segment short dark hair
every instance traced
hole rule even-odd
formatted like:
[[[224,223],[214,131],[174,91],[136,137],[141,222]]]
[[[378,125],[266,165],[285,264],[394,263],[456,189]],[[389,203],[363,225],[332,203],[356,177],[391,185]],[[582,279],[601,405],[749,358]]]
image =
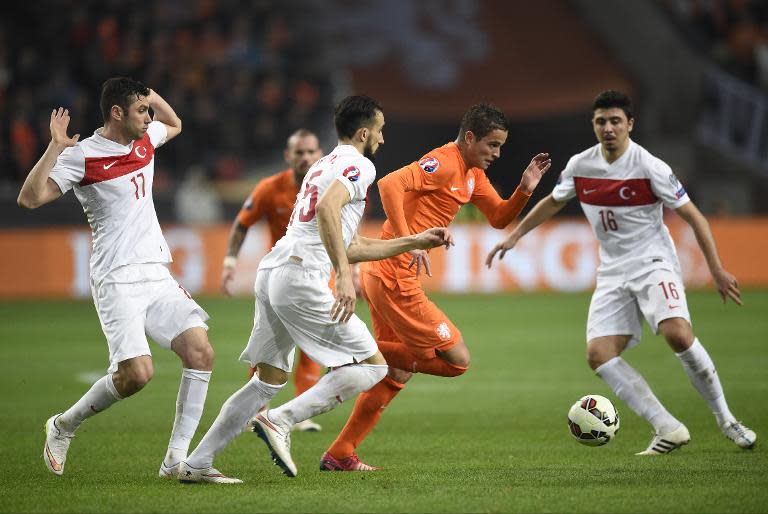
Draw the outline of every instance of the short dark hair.
[[[494,130],[499,130],[508,131],[508,123],[502,111],[493,105],[483,103],[472,105],[465,113],[462,119],[460,127],[459,138],[461,139],[467,131],[471,131],[477,139],[481,139]]]
[[[345,98],[336,106],[334,114],[334,123],[339,138],[344,139],[348,139],[354,136],[358,129],[362,127],[370,126],[376,115],[376,112],[383,112],[381,105],[375,100],[369,97],[362,95],[353,95]]]
[[[145,97],[149,95],[149,88],[140,82],[127,77],[113,77],[108,79],[103,83],[101,92],[100,107],[105,124],[110,118],[110,113],[112,105],[119,105],[126,114],[130,106],[140,95]]]
[[[595,110],[602,109],[619,108],[623,110],[628,120],[633,118],[632,110],[633,110],[631,99],[624,93],[614,90],[606,90],[597,95],[593,101],[592,110],[593,116]]]

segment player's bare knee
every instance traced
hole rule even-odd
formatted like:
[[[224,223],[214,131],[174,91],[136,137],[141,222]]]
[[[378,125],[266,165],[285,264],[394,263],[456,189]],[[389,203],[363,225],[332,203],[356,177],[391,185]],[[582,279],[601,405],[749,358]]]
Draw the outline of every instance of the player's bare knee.
[[[589,366],[593,371],[618,355],[614,352],[610,352],[603,346],[596,344],[588,344],[586,352],[586,359]]]
[[[208,371],[212,369],[215,356],[214,349],[206,339],[205,343],[195,344],[188,352],[185,365],[189,368],[194,369]]]
[[[286,383],[288,375],[286,371],[268,364],[260,363],[256,365],[257,371],[256,375],[261,382],[267,383],[273,385],[281,385]]]
[[[394,381],[401,384],[405,384],[410,380],[413,375],[411,372],[403,370],[397,368],[389,367],[387,375]]]
[[[687,350],[693,344],[694,338],[690,324],[684,318],[672,318],[662,321],[659,325],[659,333],[663,336],[670,347],[677,353]]]

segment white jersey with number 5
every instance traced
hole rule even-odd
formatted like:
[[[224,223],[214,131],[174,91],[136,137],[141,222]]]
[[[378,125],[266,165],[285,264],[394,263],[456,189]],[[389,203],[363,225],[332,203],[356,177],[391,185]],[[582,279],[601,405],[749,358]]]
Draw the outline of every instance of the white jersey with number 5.
[[[90,264],[92,280],[98,281],[114,269],[128,264],[147,263],[167,263],[172,261],[168,246],[162,234],[153,203],[152,188],[154,173],[154,150],[165,142],[167,135],[164,123],[152,121],[142,138],[123,145],[102,136],[100,127],[94,134],[62,152],[52,170],[50,177],[56,182],[63,194],[72,189],[82,206],[92,230],[93,248]]]
[[[345,247],[349,246],[356,232],[364,212],[368,188],[373,184],[376,175],[373,163],[361,154],[352,145],[339,145],[329,154],[316,162],[308,171],[301,186],[286,233],[260,262],[259,269],[274,268],[287,262],[293,256],[301,258],[303,267],[321,269],[330,272],[331,263],[320,237],[315,211],[317,202],[333,182],[339,181],[347,188],[351,201],[343,206],[341,212],[341,221],[343,237]]]
[[[564,169],[552,194],[554,200],[562,202],[578,196],[583,210],[600,244],[600,264],[598,271],[599,275],[620,277],[627,280],[654,269],[672,268],[679,273],[680,269],[674,245],[668,230],[663,222],[662,205],[674,210],[690,201],[686,192],[668,165],[631,140],[628,148],[620,158],[611,164],[606,161],[598,144],[571,158]]]

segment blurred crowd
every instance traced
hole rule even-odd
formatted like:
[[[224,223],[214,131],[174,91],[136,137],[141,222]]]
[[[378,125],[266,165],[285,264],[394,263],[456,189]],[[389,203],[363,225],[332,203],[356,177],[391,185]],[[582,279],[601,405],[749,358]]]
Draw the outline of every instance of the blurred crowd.
[[[183,180],[189,170],[215,180],[238,179],[253,163],[280,157],[287,135],[301,125],[315,130],[326,125],[332,102],[332,79],[323,63],[323,48],[300,24],[312,22],[297,14],[302,2],[289,1],[183,0],[163,0],[142,4],[113,0],[71,2],[63,0],[14,4],[14,12],[5,11],[0,20],[0,186],[16,189],[37,160],[50,139],[48,124],[51,110],[57,106],[68,107],[72,116],[69,134],[80,133],[82,139],[102,124],[98,103],[101,83],[110,76],[127,75],[141,81],[165,97],[184,121],[184,135],[158,155],[156,186],[160,191]]]
[[[742,79],[768,91],[768,0],[663,0],[665,7],[681,22],[692,40],[728,72]]]

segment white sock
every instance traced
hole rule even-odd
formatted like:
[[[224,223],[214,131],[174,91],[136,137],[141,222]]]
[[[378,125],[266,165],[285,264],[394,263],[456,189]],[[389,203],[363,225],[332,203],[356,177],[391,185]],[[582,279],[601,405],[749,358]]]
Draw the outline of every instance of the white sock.
[[[96,381],[88,391],[72,406],[59,417],[57,421],[58,426],[68,432],[74,433],[84,420],[106,409],[114,403],[123,399],[116,390],[111,373]]]
[[[199,423],[203,410],[212,371],[205,371],[183,368],[181,381],[176,402],[176,412],[172,432],[164,462],[166,466],[173,466],[185,459],[192,439]]]
[[[723,389],[712,360],[706,350],[696,337],[691,347],[680,353],[676,353],[682,364],[692,384],[707,402],[715,415],[718,425],[722,426],[723,424],[735,421],[735,417],[731,413],[726,402]]]
[[[355,397],[359,393],[366,391],[372,387],[386,376],[388,367],[384,365],[354,364],[331,370],[325,375],[313,386],[302,394],[277,408],[269,411],[268,416],[272,421],[285,426],[290,427],[297,423],[331,410],[347,399]]]
[[[623,401],[638,415],[650,422],[658,434],[668,433],[678,428],[682,424],[668,412],[653,393],[644,378],[632,367],[620,357],[615,357],[598,367],[595,371],[609,386],[618,397]]]
[[[263,406],[286,385],[273,385],[260,381],[255,374],[249,382],[231,396],[224,404],[216,419],[197,447],[186,460],[187,464],[194,468],[201,469],[211,467],[215,456],[223,450],[232,439],[242,432],[248,420],[256,414],[262,406]]]

